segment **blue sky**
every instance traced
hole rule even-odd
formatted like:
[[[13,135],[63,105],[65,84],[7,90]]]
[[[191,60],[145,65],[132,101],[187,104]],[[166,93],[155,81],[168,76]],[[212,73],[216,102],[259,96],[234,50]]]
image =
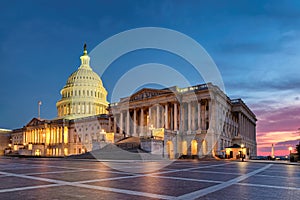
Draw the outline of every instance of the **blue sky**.
[[[88,45],[88,49],[92,49],[107,38],[125,30],[141,27],[162,27],[172,29],[183,33],[194,39],[203,46],[217,64],[224,81],[227,95],[232,98],[242,97],[258,117],[258,141],[261,147],[267,148],[271,143],[284,142],[296,139],[299,135],[295,135],[295,131],[300,127],[300,67],[300,1],[162,1],[55,1],[19,1],[13,0],[2,2],[0,10],[0,67],[1,71],[0,88],[1,97],[0,104],[0,128],[18,128],[29,122],[32,117],[37,116],[37,101],[42,100],[42,117],[50,119],[56,117],[56,110],[55,103],[60,97],[59,91],[64,85],[69,75],[76,70],[80,63],[79,57],[82,53],[82,46],[85,41]],[[130,52],[115,61],[102,77],[104,84],[110,94],[116,80],[132,67],[143,63],[156,62],[171,66],[190,77],[192,84],[197,84],[202,82],[190,69],[189,63],[175,55],[157,50]],[[278,140],[272,142],[276,131]]]

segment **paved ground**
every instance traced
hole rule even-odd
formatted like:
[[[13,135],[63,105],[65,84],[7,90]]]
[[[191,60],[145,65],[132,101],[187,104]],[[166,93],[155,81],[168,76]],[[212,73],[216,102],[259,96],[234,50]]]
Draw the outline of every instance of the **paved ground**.
[[[84,161],[57,159],[15,159],[0,158],[0,199],[89,199],[208,199],[228,199],[232,200],[237,199],[281,199],[299,199],[300,195],[300,166],[277,164],[245,162],[203,161],[176,161],[162,168],[162,163],[152,162],[132,162],[128,163],[116,162],[107,163],[107,162]],[[148,172],[152,170],[157,170],[153,172]],[[147,173],[142,173],[142,171],[147,171]]]

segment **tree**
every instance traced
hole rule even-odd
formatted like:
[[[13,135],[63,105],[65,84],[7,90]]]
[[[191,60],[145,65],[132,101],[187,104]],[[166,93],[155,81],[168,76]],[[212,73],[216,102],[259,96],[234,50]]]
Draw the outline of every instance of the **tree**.
[[[296,145],[296,150],[299,157],[300,155],[300,142],[299,140],[299,144]]]

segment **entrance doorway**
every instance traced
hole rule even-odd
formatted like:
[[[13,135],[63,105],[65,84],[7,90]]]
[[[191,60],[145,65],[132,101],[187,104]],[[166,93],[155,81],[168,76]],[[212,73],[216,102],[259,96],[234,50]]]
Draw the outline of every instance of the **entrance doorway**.
[[[197,149],[198,144],[196,140],[192,140],[191,143],[191,155],[197,155],[198,153],[198,147]]]
[[[40,149],[36,149],[35,154],[35,156],[41,156],[41,150]]]

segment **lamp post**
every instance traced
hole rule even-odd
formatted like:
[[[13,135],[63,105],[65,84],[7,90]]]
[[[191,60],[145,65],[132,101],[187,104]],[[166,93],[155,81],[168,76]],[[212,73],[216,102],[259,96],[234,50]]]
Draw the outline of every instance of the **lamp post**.
[[[242,162],[244,162],[244,155],[243,151],[244,147],[244,144],[241,144],[242,152],[241,151]]]
[[[291,155],[292,151],[292,147],[291,146],[288,148],[290,152],[290,163],[292,160]]]

